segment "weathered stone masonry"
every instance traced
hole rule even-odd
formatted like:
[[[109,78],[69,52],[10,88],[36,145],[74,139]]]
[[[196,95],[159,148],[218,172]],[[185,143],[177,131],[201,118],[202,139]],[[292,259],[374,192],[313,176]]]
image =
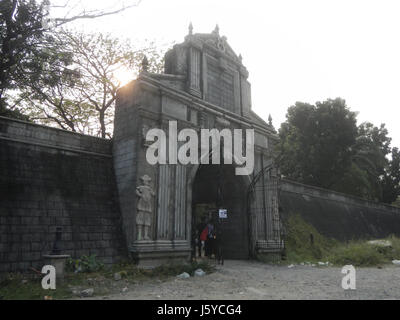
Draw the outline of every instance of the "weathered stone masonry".
[[[380,203],[370,201],[340,193],[339,193],[286,180],[282,180],[280,186],[280,196],[281,216],[283,221],[287,221],[291,214],[298,214],[302,216],[305,221],[313,225],[323,235],[343,241],[355,239],[361,239],[382,238],[392,235],[400,236],[400,208]]]
[[[39,269],[43,266],[43,256],[52,250],[56,228],[62,227],[62,253],[77,258],[83,255],[96,254],[104,263],[112,263],[130,255],[142,266],[152,266],[170,261],[187,261],[191,255],[193,223],[196,219],[196,206],[207,204],[228,209],[228,218],[224,224],[226,241],[224,251],[227,258],[243,259],[263,254],[279,255],[283,247],[282,223],[292,214],[300,214],[323,234],[343,240],[366,237],[382,237],[393,233],[400,236],[400,209],[370,202],[329,191],[279,179],[278,171],[272,159],[272,148],[278,137],[273,127],[255,114],[251,106],[251,90],[247,70],[217,28],[210,34],[193,34],[191,27],[184,42],[175,46],[165,56],[165,74],[151,74],[145,68],[138,78],[119,90],[116,105],[113,140],[106,140],[24,122],[0,117],[0,272],[26,271],[31,267]],[[254,129],[255,137],[254,172],[248,176],[234,176],[235,165],[150,165],[145,158],[149,144],[144,137],[150,128],[159,128],[167,132],[170,120],[177,122],[178,130],[189,128],[199,131],[203,129]]]
[[[277,203],[277,185],[270,182],[276,178],[266,175],[261,178],[258,174],[269,166],[273,167],[271,156],[273,142],[277,139],[274,129],[251,110],[251,90],[247,70],[227,42],[216,29],[210,34],[189,33],[182,44],[177,45],[166,54],[165,74],[152,74],[144,70],[137,79],[120,90],[117,98],[114,127],[114,164],[122,217],[129,252],[141,264],[157,264],[170,260],[188,260],[190,256],[195,204],[203,202],[214,202],[217,191],[212,188],[219,182],[214,179],[219,174],[217,168],[211,176],[198,165],[150,165],[146,160],[147,145],[145,139],[147,131],[152,128],[159,128],[168,133],[169,121],[176,121],[178,129],[191,128],[198,132],[202,129],[255,129],[255,169],[253,175],[242,177],[228,176],[233,168],[222,170],[225,182],[231,179],[229,185],[225,184],[225,202],[221,205],[229,209],[229,218],[226,224],[227,239],[227,258],[247,258],[261,252],[278,253],[283,248],[278,225],[274,220],[279,218]],[[155,196],[152,205],[152,225],[149,239],[138,239],[136,218],[138,214],[137,197],[133,196],[144,175],[150,177]],[[212,178],[197,186],[204,186],[194,194],[194,184],[208,175]],[[256,188],[248,189],[257,175]],[[240,191],[234,190],[233,186],[239,187]],[[251,206],[248,211],[248,198]],[[234,192],[237,197],[229,196]]]
[[[43,264],[42,255],[47,254],[51,251],[55,238],[56,227],[62,227],[62,252],[75,257],[94,253],[106,263],[113,263],[126,253],[122,234],[120,216],[116,192],[111,149],[111,141],[82,135],[4,118],[0,118],[0,272],[25,271],[30,267],[41,268]]]

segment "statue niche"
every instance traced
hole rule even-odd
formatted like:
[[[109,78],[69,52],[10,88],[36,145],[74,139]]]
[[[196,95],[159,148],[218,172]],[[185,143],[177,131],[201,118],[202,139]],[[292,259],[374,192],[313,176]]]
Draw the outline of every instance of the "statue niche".
[[[147,175],[140,178],[143,184],[136,188],[136,194],[138,198],[137,207],[136,223],[137,229],[137,240],[150,240],[150,230],[152,222],[152,212],[153,214],[152,198],[156,195],[150,185],[151,178]]]

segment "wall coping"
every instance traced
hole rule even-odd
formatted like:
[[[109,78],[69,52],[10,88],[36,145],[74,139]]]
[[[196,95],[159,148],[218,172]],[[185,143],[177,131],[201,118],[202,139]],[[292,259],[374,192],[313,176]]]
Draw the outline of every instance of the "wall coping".
[[[283,191],[301,194],[326,199],[333,201],[342,202],[346,202],[354,204],[360,206],[369,206],[378,209],[382,210],[386,210],[400,214],[400,208],[395,206],[375,201],[367,200],[360,197],[355,196],[319,187],[308,185],[287,179],[281,179],[281,190]]]
[[[1,128],[1,124],[5,125],[4,129],[0,131],[0,140],[26,144],[66,151],[82,153],[97,156],[112,157],[112,140],[92,136],[61,129],[33,123],[21,120],[4,117],[0,117],[0,130]]]
[[[11,122],[15,122],[27,125],[39,127],[45,129],[47,129],[66,133],[67,134],[83,136],[84,137],[96,139],[104,141],[112,141],[112,139],[103,138],[77,132],[75,132],[59,128],[44,125],[40,124],[12,118],[1,116],[0,115],[0,120],[3,120]]]

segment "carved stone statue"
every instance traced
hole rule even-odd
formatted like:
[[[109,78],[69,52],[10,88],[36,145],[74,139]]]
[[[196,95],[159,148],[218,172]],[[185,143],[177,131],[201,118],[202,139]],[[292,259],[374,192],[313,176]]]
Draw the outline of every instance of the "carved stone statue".
[[[150,240],[150,230],[152,222],[152,214],[153,210],[152,205],[152,197],[156,195],[150,185],[151,178],[147,174],[140,178],[144,185],[139,185],[136,189],[136,193],[138,197],[137,208],[136,222],[137,230],[137,240]]]

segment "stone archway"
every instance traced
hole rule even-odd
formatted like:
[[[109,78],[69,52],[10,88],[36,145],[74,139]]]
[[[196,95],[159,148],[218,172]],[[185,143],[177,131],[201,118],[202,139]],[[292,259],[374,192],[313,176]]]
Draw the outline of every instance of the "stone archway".
[[[188,193],[192,196],[188,198],[188,208],[192,208],[190,218],[192,233],[194,227],[199,220],[197,207],[205,205],[214,209],[223,208],[228,210],[228,219],[224,221],[223,230],[224,228],[224,256],[228,259],[245,259],[249,258],[249,226],[250,222],[247,213],[247,204],[246,192],[248,183],[246,177],[235,175],[235,165],[200,165],[193,169],[190,180]]]

